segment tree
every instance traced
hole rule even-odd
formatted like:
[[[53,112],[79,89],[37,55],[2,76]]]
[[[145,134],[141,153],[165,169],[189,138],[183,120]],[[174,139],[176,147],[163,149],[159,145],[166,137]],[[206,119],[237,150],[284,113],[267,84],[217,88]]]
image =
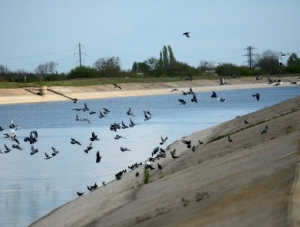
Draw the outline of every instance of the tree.
[[[256,66],[260,67],[263,70],[267,73],[272,74],[279,73],[280,71],[280,67],[278,66],[279,60],[279,53],[269,50],[265,50],[261,55],[257,55],[256,60]]]
[[[10,70],[5,66],[4,65],[0,65],[0,76],[4,76],[8,74],[9,74]]]
[[[231,63],[221,63],[223,64],[219,64],[216,68],[216,73],[220,75],[221,76],[231,76],[235,74],[237,74],[238,70],[238,67],[235,65]]]
[[[119,57],[112,57],[108,58],[100,58],[97,60],[96,61],[93,66],[98,72],[101,76],[112,77],[116,77],[121,75],[121,61]]]
[[[36,69],[35,70],[36,74],[42,75],[53,74],[56,72],[56,68],[58,65],[58,63],[51,61],[49,62],[38,65]]]
[[[292,53],[289,57],[287,61],[287,66],[294,66],[298,65],[299,66],[300,64],[300,60],[297,55],[296,53]]]
[[[205,72],[209,70],[211,70],[215,69],[215,67],[214,62],[210,62],[202,60],[201,62],[200,60],[200,64],[198,68],[199,68],[200,72],[204,73]]]
[[[83,78],[93,78],[97,77],[97,71],[93,68],[86,66],[79,66],[71,70],[68,76],[68,79]]]

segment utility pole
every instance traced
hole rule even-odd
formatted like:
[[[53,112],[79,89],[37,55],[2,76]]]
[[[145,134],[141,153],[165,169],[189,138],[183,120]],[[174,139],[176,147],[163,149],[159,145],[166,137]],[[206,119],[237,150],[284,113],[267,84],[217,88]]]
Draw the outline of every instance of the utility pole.
[[[242,56],[247,56],[248,67],[251,69],[252,69],[254,64],[253,55],[254,57],[253,51],[254,47],[252,46],[247,46],[246,51],[247,49],[247,54],[246,54]]]
[[[79,59],[80,69],[82,65],[81,58],[81,44],[79,42]]]
[[[84,54],[86,53],[82,53],[81,49],[81,45],[80,42],[78,46],[79,50],[78,54],[79,56],[79,63],[80,69],[82,66],[82,54]]]

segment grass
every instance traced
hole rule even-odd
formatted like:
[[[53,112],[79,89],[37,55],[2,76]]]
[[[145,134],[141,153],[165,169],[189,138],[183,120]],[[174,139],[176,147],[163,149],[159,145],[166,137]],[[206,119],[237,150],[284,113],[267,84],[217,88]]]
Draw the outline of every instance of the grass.
[[[127,78],[129,77],[115,78],[84,78],[64,80],[54,81],[40,81],[25,83],[10,82],[2,81],[0,83],[0,88],[8,89],[11,88],[22,88],[26,87],[47,86],[83,86],[100,85],[118,83],[151,83],[168,82],[185,81],[187,76],[180,76],[168,77],[164,76],[165,77],[133,77]],[[199,76],[193,76],[194,80],[202,79],[209,80],[218,80],[219,78],[218,76],[204,75]],[[280,77],[294,76],[296,75],[280,75]],[[238,78],[248,78],[242,76]]]

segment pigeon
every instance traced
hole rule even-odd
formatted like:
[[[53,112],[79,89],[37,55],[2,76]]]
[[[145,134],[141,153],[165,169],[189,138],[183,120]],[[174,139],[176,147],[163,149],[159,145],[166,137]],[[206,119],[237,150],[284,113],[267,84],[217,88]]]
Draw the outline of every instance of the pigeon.
[[[281,57],[282,56],[286,56],[290,54],[288,53],[286,53],[286,54],[282,52],[280,52]]]
[[[150,120],[151,118],[151,116],[147,114],[148,113],[144,111],[144,121]]]
[[[90,110],[88,107],[86,102],[85,101],[83,111],[87,111]]]
[[[113,138],[116,140],[120,139],[121,138],[127,139],[126,138],[119,135],[117,135]]]
[[[126,125],[124,125],[126,124],[122,121],[121,125],[122,123],[122,129],[125,129],[130,127]]]
[[[4,129],[1,125],[0,127],[0,131],[3,131]]]
[[[163,169],[161,165],[158,163],[157,162],[158,169],[161,170]]]
[[[183,143],[187,145],[187,148],[191,148],[191,140],[187,141],[189,140],[182,140]]]
[[[77,192],[78,197],[79,196],[81,196],[85,193],[83,192]]]
[[[90,141],[94,141],[99,140],[98,136],[94,133],[96,132],[92,132],[92,138],[91,136]]]
[[[127,110],[127,115],[135,117],[134,116],[134,115],[130,107],[128,111]]]
[[[260,98],[260,94],[258,93],[254,94],[252,94],[252,97],[255,97],[258,102]]]
[[[99,112],[99,118],[107,117],[105,115],[105,114],[100,111]]]
[[[192,97],[191,102],[193,102],[197,103],[197,101],[198,101],[196,96],[194,92],[193,94],[193,99]]]
[[[190,34],[189,36],[190,32],[185,32],[182,34],[188,38],[190,38]]]
[[[220,79],[220,85],[225,85],[226,83],[224,76],[223,75]]]
[[[52,158],[54,157],[49,156],[45,151],[45,159],[47,160]]]
[[[178,100],[180,103],[180,105],[186,105],[186,101],[182,99],[178,99]]]
[[[233,142],[232,138],[228,135],[228,140],[229,142]]]
[[[133,126],[138,125],[138,123],[134,123],[130,117],[130,122],[129,127],[135,127]]]
[[[76,98],[71,99],[74,101],[72,102],[76,104],[79,103],[79,100]]]
[[[102,185],[105,186],[106,184],[106,182],[104,181],[102,181]]]
[[[120,147],[120,150],[123,152],[127,151],[131,151],[131,150],[125,147]]]
[[[153,85],[153,83],[149,85],[144,84],[145,88],[148,88]]]
[[[283,66],[283,64],[281,60],[279,58],[278,61],[278,66],[281,67]]]
[[[86,153],[87,153],[93,148],[92,143],[90,143],[84,151]]]
[[[221,102],[226,102],[226,99],[224,98],[219,98],[218,100]]]
[[[262,80],[262,76],[261,75],[257,75],[256,78],[256,80]]]
[[[195,146],[193,144],[192,151],[195,152]]]
[[[9,148],[8,147],[5,143],[4,145],[4,149],[5,147],[4,153],[8,153],[12,150]]]
[[[136,172],[135,177],[138,177],[139,176],[139,172]]]
[[[212,91],[211,99],[212,98],[217,98],[217,95],[215,91]]]
[[[113,84],[114,86],[114,88],[122,89],[121,86],[120,86],[117,84]]]
[[[174,89],[172,89],[171,92],[178,91],[178,89],[176,88]]]
[[[71,138],[71,144],[74,144],[72,145],[76,144],[81,145],[81,143],[73,138]]]
[[[160,145],[162,145],[167,141],[168,137],[167,135],[164,139],[161,135],[161,140]]]
[[[246,120],[244,120],[244,123],[246,124],[250,123]]]
[[[191,74],[187,74],[189,75],[187,76],[186,80],[191,81],[193,80],[193,78]]]
[[[261,134],[263,134],[267,133],[268,129],[268,126],[264,126],[266,127],[262,130]]]
[[[57,151],[56,148],[52,147],[51,147],[53,151],[52,154],[52,156],[57,156],[55,155],[59,153],[58,149]]]
[[[110,110],[106,108],[101,108],[105,111],[102,113],[107,114],[111,111]]]
[[[34,154],[38,153],[38,149],[35,149],[32,145],[31,147],[31,151],[30,155],[34,155]]]
[[[13,144],[12,147],[18,149],[19,150],[23,150],[22,146],[21,148],[19,144]]]
[[[100,157],[100,151],[97,151],[96,156],[96,163],[99,163],[101,161],[102,157],[101,155]]]

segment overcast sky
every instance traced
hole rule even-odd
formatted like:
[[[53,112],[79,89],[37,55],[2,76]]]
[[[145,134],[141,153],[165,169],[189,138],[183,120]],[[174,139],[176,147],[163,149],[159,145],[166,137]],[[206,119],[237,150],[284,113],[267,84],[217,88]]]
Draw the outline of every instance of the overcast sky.
[[[151,57],[159,58],[159,53],[164,45],[171,45],[175,57],[178,61],[185,62],[192,66],[197,67],[202,60],[213,62],[217,65],[221,63],[233,63],[237,65],[246,65],[246,46],[253,46],[255,55],[261,53],[269,49],[276,52],[286,52],[300,54],[300,18],[299,14],[300,0],[171,0],[73,0],[0,0],[0,63],[13,71],[22,70],[33,72],[38,65],[51,61],[58,62],[58,72],[67,72],[79,65],[79,42],[82,47],[82,64],[91,67],[98,58],[120,57],[122,69],[130,69],[135,61],[141,62]],[[189,39],[181,34],[186,31],[191,32]]]

